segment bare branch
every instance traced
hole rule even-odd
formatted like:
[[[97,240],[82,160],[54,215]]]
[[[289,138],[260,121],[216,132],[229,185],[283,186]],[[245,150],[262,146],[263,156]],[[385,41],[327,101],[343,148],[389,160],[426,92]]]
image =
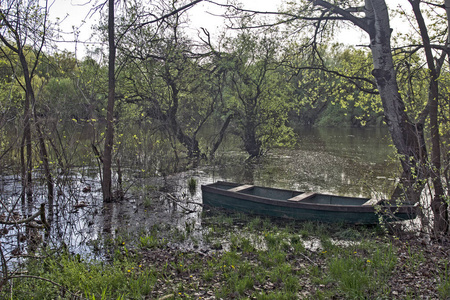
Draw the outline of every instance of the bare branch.
[[[172,16],[175,15],[180,12],[188,9],[192,7],[198,3],[202,2],[204,0],[196,0],[194,1],[189,3],[162,16],[154,19],[154,20],[149,21],[139,24],[135,27],[132,29],[137,29],[150,24],[159,22]]]
[[[335,13],[341,16],[345,19],[351,22],[362,29],[363,30],[367,32],[369,32],[369,28],[367,23],[364,18],[359,18],[351,14],[351,10],[349,11],[341,8],[337,6],[326,1],[320,0],[310,0],[314,5],[319,6],[320,6],[327,9],[331,12]]]

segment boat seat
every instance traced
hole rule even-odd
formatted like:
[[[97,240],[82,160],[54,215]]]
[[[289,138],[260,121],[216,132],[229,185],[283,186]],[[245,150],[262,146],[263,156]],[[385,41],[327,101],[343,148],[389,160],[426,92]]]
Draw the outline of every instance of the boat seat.
[[[366,206],[372,206],[377,204],[378,202],[378,200],[376,199],[372,199],[374,198],[370,199],[361,205]]]
[[[237,187],[227,190],[229,191],[232,192],[237,192],[247,189],[254,187],[253,185],[242,185]]]
[[[316,193],[312,192],[306,192],[308,193],[304,193],[288,199],[290,201],[299,201],[308,199],[316,195]]]

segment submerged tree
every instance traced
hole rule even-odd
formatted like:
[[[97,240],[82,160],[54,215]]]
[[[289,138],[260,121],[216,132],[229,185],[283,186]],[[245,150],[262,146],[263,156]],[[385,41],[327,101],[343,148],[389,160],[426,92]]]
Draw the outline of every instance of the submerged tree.
[[[200,145],[198,134],[213,113],[221,96],[220,87],[217,83],[220,78],[220,72],[214,66],[208,54],[197,48],[182,29],[184,22],[182,13],[178,12],[166,17],[158,26],[142,26],[133,31],[129,31],[123,38],[123,44],[128,46],[119,48],[121,62],[126,64],[122,72],[122,82],[121,91],[124,95],[122,101],[137,104],[142,110],[142,116],[149,118],[154,126],[158,126],[166,132],[175,145],[179,143],[186,149],[188,158],[198,158],[206,154],[207,145]],[[141,8],[136,8],[136,15],[144,15],[138,10]],[[147,23],[143,16],[138,22]]]
[[[177,7],[178,1],[174,1],[168,4],[160,3],[160,7],[157,5],[151,5],[148,12],[145,3],[138,2],[134,3],[134,7],[142,8],[145,10],[135,10],[131,7],[126,9],[123,15],[117,19],[114,10],[115,1],[108,0],[108,20],[106,28],[108,33],[108,99],[106,112],[107,116],[106,120],[107,124],[105,135],[105,142],[102,160],[103,166],[102,188],[104,201],[109,202],[113,200],[112,185],[112,169],[114,135],[114,110],[116,94],[116,82],[118,74],[123,67],[128,63],[125,58],[119,71],[116,67],[116,51],[118,48],[125,49],[131,45],[126,42],[126,36],[144,30],[154,24],[163,24],[170,18],[177,15],[202,0],[197,0]],[[195,148],[195,142],[192,142],[177,130],[175,135]],[[118,33],[116,33],[115,24],[120,19],[122,20]],[[177,125],[172,122],[172,127]],[[120,196],[123,193],[119,191]]]
[[[115,33],[115,0],[108,0],[108,49],[109,53],[108,60],[108,97],[106,113],[106,129],[104,146],[103,157],[103,175],[102,182],[103,200],[110,203],[113,199],[112,190],[112,153],[114,138],[114,125],[113,121],[114,115],[115,91],[116,80],[115,75],[116,50]]]
[[[292,129],[287,126],[287,118],[290,107],[289,95],[290,91],[282,69],[280,47],[274,32],[258,35],[253,34],[249,31],[242,31],[235,38],[231,38],[225,42],[222,57],[223,62],[229,70],[227,78],[228,83],[227,94],[227,104],[235,116],[234,121],[237,125],[237,133],[242,139],[246,151],[252,157],[257,157],[270,147],[289,144],[292,142],[293,134]]]
[[[22,197],[24,204],[25,194],[30,208],[33,199],[32,182],[33,159],[32,142],[32,125],[34,125],[36,130],[40,152],[40,157],[46,179],[48,191],[48,200],[50,208],[53,208],[54,186],[50,168],[46,143],[36,110],[37,105],[35,91],[33,82],[46,40],[48,37],[48,30],[49,24],[47,20],[48,14],[47,2],[44,2],[44,6],[40,5],[39,1],[29,0],[31,1],[11,1],[4,7],[0,8],[0,39],[3,45],[0,48],[4,56],[8,61],[17,82],[21,86],[25,93],[25,97],[23,105],[23,135],[21,145],[21,159],[22,165],[21,169],[23,190]],[[5,51],[9,48],[9,52]]]

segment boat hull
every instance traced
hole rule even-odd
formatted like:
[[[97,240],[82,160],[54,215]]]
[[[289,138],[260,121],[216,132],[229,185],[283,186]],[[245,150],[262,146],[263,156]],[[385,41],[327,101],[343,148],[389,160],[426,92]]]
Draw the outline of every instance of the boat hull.
[[[218,182],[208,185],[202,185],[202,191],[203,201],[204,205],[223,208],[253,214],[307,221],[333,222],[359,224],[376,224],[383,220],[387,221],[412,219],[416,217],[416,207],[411,205],[403,206],[382,206],[364,205],[371,199],[367,198],[344,197],[322,194],[316,194],[262,187],[241,185],[234,183],[222,182]]]

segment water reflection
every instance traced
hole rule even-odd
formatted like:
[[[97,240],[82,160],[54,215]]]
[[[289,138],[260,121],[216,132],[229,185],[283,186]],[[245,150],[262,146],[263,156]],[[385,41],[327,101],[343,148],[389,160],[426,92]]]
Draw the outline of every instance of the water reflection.
[[[166,235],[168,239],[175,234],[183,236],[176,244],[168,246],[186,249],[200,249],[204,246],[202,222],[201,218],[202,206],[195,203],[202,203],[200,185],[222,180],[258,185],[352,196],[383,197],[388,196],[393,187],[392,176],[396,174],[398,167],[396,163],[391,163],[388,157],[393,155],[393,149],[388,146],[387,131],[378,129],[298,129],[299,138],[298,145],[294,148],[288,149],[282,148],[274,149],[261,159],[252,161],[246,161],[247,155],[243,151],[226,149],[217,152],[216,159],[212,162],[203,164],[192,170],[175,174],[150,178],[142,177],[139,170],[128,170],[124,175],[125,200],[119,203],[102,203],[101,190],[97,168],[73,169],[71,173],[58,178],[58,192],[50,236],[48,244],[56,247],[65,244],[73,253],[88,253],[104,241],[104,237],[114,240],[119,233],[138,236],[148,234],[157,229],[162,236]],[[20,192],[20,178],[3,176],[0,187],[5,204],[11,209]],[[194,178],[198,184],[195,193],[191,194],[188,187],[189,178]],[[45,193],[43,189],[41,193],[37,192],[37,208],[40,202],[45,202]],[[1,244],[6,246],[5,239],[3,235]],[[16,231],[12,236],[20,234]]]
[[[376,197],[388,197],[393,188],[393,181],[388,179],[397,173],[398,165],[395,161],[390,159],[394,153],[390,146],[386,130],[378,129],[306,129],[298,130],[299,139],[297,147],[290,149],[274,149],[266,156],[258,161],[242,164],[244,153],[237,159],[232,159],[237,156],[222,152],[224,164],[216,164],[213,175],[232,181],[299,190],[327,193],[333,193],[350,196]]]

